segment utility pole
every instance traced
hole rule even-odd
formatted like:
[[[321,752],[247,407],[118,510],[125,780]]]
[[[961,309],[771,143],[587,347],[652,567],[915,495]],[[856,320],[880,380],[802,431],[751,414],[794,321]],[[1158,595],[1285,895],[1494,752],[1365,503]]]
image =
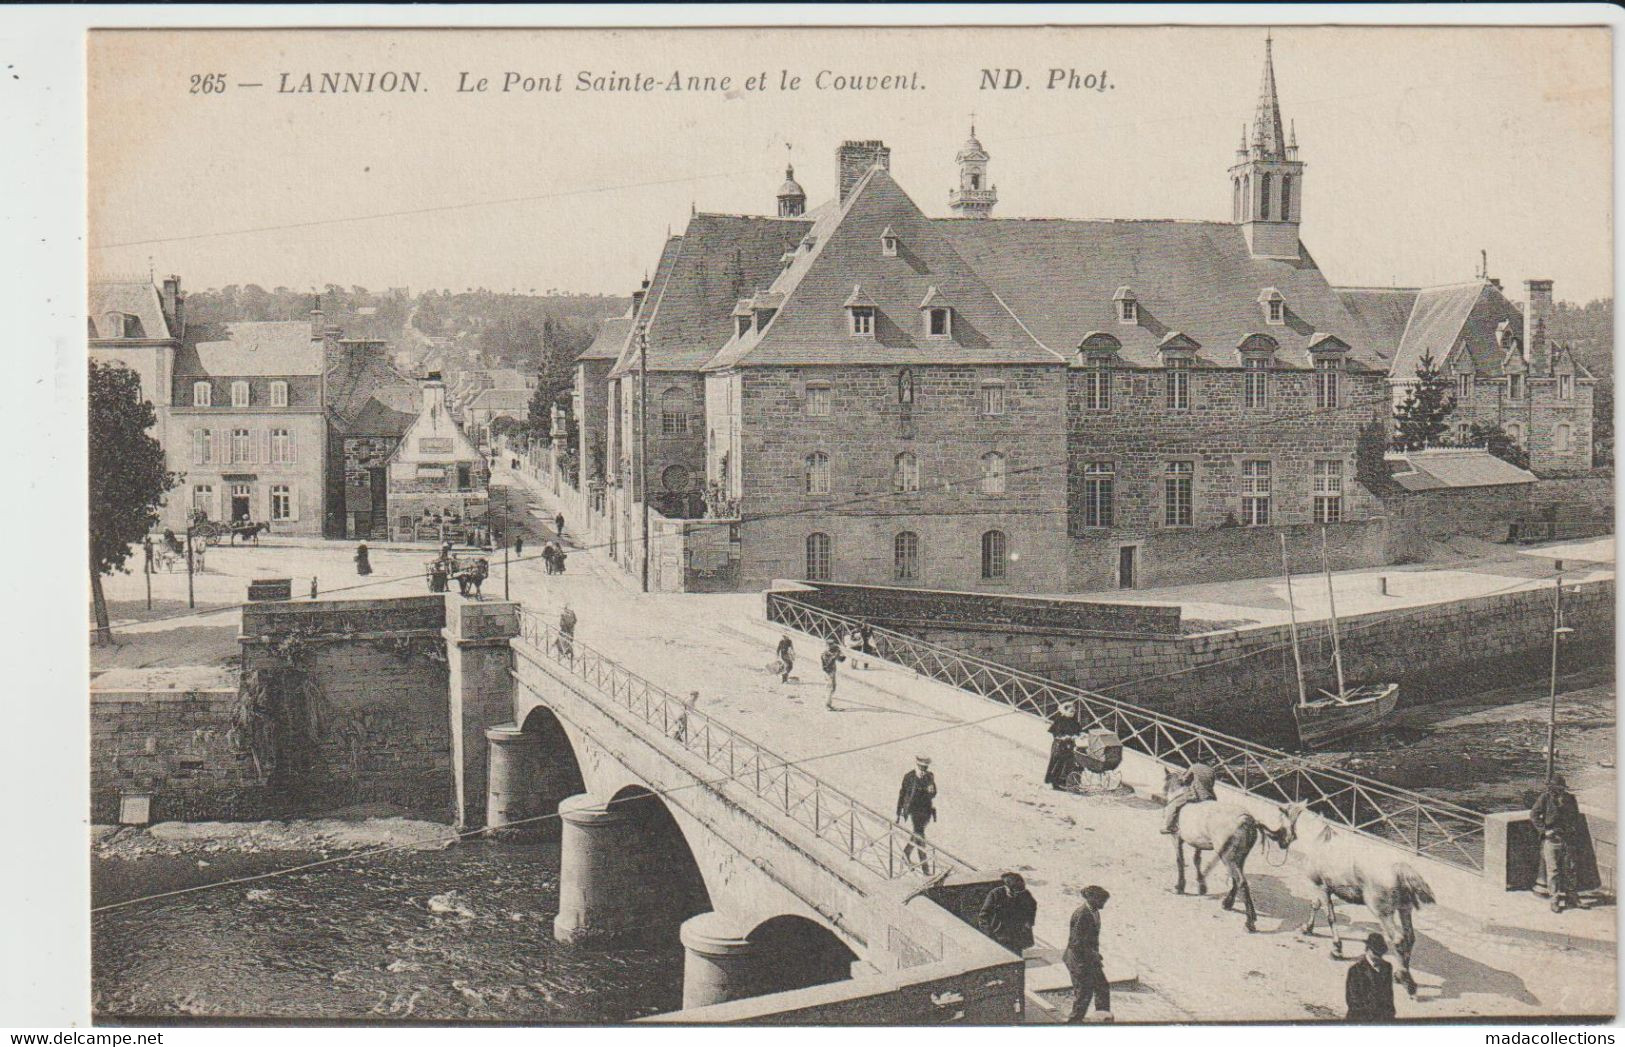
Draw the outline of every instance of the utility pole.
[[[1546,778],[1549,783],[1555,772],[1555,744],[1558,709],[1557,702],[1559,667],[1559,646],[1562,638],[1575,631],[1562,625],[1562,575],[1558,574],[1555,585],[1550,673],[1548,734],[1547,743]]]
[[[638,423],[639,429],[639,494],[641,502],[642,524],[642,557],[641,586],[644,593],[649,592],[650,526],[650,512],[648,488],[647,449],[647,359],[648,341],[646,324],[641,324],[638,329],[639,349]]]
[[[188,608],[195,608],[195,603],[193,579],[193,553],[192,549],[193,533],[194,524],[188,524],[186,531],[186,553],[188,588]]]
[[[144,541],[144,569],[146,592],[146,609],[150,611],[152,607],[152,592],[151,583],[153,550],[150,537]]]
[[[503,544],[504,560],[504,599],[509,600],[509,533],[507,523],[507,514],[506,501],[504,500],[501,511],[502,526],[501,540]]]

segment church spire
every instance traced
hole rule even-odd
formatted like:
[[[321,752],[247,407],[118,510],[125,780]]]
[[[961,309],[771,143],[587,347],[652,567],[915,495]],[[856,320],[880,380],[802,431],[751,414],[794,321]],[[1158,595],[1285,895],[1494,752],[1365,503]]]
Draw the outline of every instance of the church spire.
[[[1261,159],[1286,160],[1286,137],[1277,94],[1272,55],[1272,39],[1267,33],[1264,64],[1253,128],[1253,144]]]

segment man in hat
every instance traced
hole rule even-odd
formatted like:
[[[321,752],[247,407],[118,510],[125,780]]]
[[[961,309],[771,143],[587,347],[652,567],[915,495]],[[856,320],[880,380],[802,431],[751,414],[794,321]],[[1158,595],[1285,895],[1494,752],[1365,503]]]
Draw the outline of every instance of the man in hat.
[[[1371,1022],[1390,1021],[1395,1018],[1392,966],[1384,959],[1388,946],[1381,933],[1373,932],[1368,935],[1363,957],[1350,967],[1346,979],[1347,1020],[1351,1022]]]
[[[1036,917],[1036,899],[1026,889],[1024,879],[1020,874],[1010,871],[1002,874],[1000,885],[993,888],[986,897],[978,915],[978,926],[990,937],[1014,953],[1020,954],[1034,943],[1033,927]]]
[[[918,852],[920,868],[927,876],[931,873],[924,835],[927,825],[936,818],[935,799],[937,788],[930,766],[931,758],[917,754],[915,768],[906,773],[903,778],[897,804],[896,817],[900,824],[907,816],[912,826],[912,834],[902,853],[905,861],[912,861],[911,854]]]
[[[834,711],[834,698],[837,686],[838,663],[847,659],[840,647],[837,636],[831,635],[821,656],[821,667],[827,678],[826,710]]]
[[[1568,789],[1564,775],[1554,774],[1530,811],[1531,822],[1541,835],[1541,853],[1543,878],[1551,901],[1551,911],[1558,914],[1566,907],[1579,908],[1578,891],[1597,887],[1588,829],[1574,796]]]
[[[1100,947],[1102,912],[1110,896],[1106,888],[1091,884],[1082,891],[1083,902],[1070,917],[1068,940],[1062,958],[1071,976],[1074,995],[1073,1006],[1068,1023],[1084,1023],[1091,1001],[1100,1013],[1100,1021],[1112,1022],[1109,985],[1104,970]]]
[[[1212,801],[1216,799],[1215,785],[1216,775],[1212,767],[1202,762],[1193,762],[1180,776],[1178,790],[1174,795],[1165,812],[1165,823],[1161,833],[1171,835],[1176,832],[1179,813],[1183,806],[1197,802]]]

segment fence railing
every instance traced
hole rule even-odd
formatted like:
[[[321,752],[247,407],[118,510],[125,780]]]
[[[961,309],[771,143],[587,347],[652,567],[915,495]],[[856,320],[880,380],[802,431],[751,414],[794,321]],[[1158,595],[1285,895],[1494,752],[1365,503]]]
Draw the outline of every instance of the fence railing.
[[[700,711],[684,701],[541,620],[533,611],[521,615],[521,636],[534,651],[593,689],[617,707],[658,730],[667,741],[700,758],[720,775],[712,784],[737,783],[871,872],[890,879],[938,873],[951,866],[960,871],[974,871],[972,864],[921,838],[801,767]]]
[[[1414,853],[1479,872],[1484,868],[1484,814],[1462,806],[1416,793],[1095,693],[1046,679],[885,628],[871,627],[871,643],[878,656],[928,677],[1046,719],[1064,702],[1075,702],[1084,725],[1115,732],[1125,746],[1179,767],[1200,761],[1213,767],[1220,779],[1255,796],[1277,803],[1300,802],[1333,824],[1404,847]],[[767,593],[768,619],[819,638],[845,637],[858,622],[854,619],[819,609],[787,593]]]

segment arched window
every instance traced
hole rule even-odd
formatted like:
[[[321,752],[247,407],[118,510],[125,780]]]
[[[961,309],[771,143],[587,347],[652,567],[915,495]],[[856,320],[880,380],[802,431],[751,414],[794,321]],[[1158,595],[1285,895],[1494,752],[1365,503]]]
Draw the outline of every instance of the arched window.
[[[981,485],[982,493],[990,495],[1001,495],[1005,493],[1006,483],[1006,465],[1004,456],[996,452],[983,455]]]
[[[829,494],[831,489],[831,478],[830,457],[822,451],[807,455],[805,459],[805,490],[807,494]]]
[[[1281,181],[1281,195],[1280,218],[1284,221],[1290,221],[1292,217],[1292,202],[1291,198],[1292,188],[1292,177],[1284,174]]]
[[[828,581],[831,577],[832,555],[832,545],[830,537],[823,532],[815,532],[807,536],[806,543],[806,579],[812,581]]]
[[[690,416],[689,411],[689,395],[683,388],[673,386],[666,389],[661,396],[661,426],[663,435],[680,435],[688,433]]]
[[[1524,431],[1521,423],[1513,422],[1506,425],[1506,433],[1513,443],[1518,446],[1523,446],[1524,440]]]
[[[919,491],[919,470],[916,456],[910,452],[903,452],[896,456],[894,462],[894,490],[903,493],[910,493]]]
[[[1271,220],[1271,212],[1272,176],[1268,172],[1261,174],[1259,186],[1259,217],[1263,220]]]
[[[986,580],[1001,580],[1006,577],[1007,541],[1005,533],[999,530],[991,530],[983,534],[981,541],[981,579]]]
[[[1571,450],[1571,427],[1567,424],[1558,424],[1553,432],[1552,450],[1558,453],[1565,453]]]
[[[894,539],[894,580],[912,582],[919,580],[919,539],[917,533],[910,531],[905,531],[897,534]]]

